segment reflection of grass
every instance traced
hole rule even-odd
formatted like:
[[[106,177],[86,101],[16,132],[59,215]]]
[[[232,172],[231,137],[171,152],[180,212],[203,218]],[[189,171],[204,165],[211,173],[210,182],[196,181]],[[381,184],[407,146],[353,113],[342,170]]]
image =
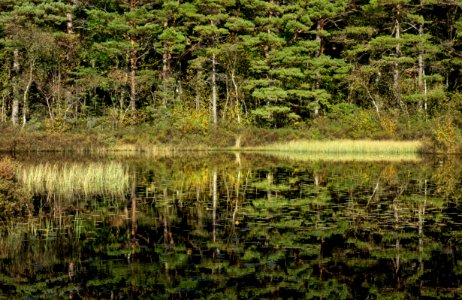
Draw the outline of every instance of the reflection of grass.
[[[178,150],[171,146],[163,145],[150,145],[128,144],[118,144],[108,147],[99,147],[93,151],[101,154],[116,154],[128,156],[139,155],[141,154],[151,156],[171,156]]]
[[[21,166],[19,172],[19,180],[31,191],[37,193],[43,193],[47,192],[67,196],[71,196],[77,194],[91,195],[100,194],[123,194],[128,190],[129,184],[129,178],[128,171],[119,163],[112,162],[108,163],[95,163],[83,164],[79,163],[59,164],[52,164],[48,163],[42,164]]]
[[[256,150],[263,150],[284,151],[310,153],[337,153],[360,154],[398,154],[417,153],[422,144],[420,141],[383,141],[361,140],[345,140],[323,141],[297,140],[299,141],[292,141],[282,144],[276,144],[268,145],[256,148]]]
[[[305,153],[299,152],[293,152],[289,151],[285,152],[279,151],[266,151],[263,153],[279,158],[297,161],[365,161],[391,161],[389,162],[398,161],[420,161],[418,154],[414,153],[386,154],[388,153],[319,153],[309,152]]]

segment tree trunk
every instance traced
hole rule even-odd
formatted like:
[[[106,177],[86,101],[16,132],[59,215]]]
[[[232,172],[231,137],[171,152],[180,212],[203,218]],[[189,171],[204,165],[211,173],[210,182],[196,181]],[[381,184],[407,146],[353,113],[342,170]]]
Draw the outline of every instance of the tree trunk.
[[[423,104],[421,100],[420,102],[419,100],[419,109],[422,109],[422,105],[426,116],[427,108],[427,88],[425,76],[425,65],[423,57],[424,53],[422,42],[420,42],[421,49],[419,50],[418,63],[418,87],[419,91],[423,96]],[[421,15],[422,19],[420,23],[419,21],[419,36],[422,40],[423,37],[424,31],[424,19]]]
[[[216,127],[217,123],[217,94],[216,75],[216,63],[217,65],[216,55],[214,52],[212,55],[212,109],[213,119],[213,123]]]
[[[407,112],[407,110],[401,98],[400,83],[399,81],[400,79],[399,63],[396,59],[393,64],[393,93],[395,98],[402,110],[402,111]],[[395,30],[395,39],[400,40],[401,22],[401,5],[397,4],[395,8],[396,9]],[[401,54],[400,46],[400,42],[398,41],[395,48],[395,56],[398,60]]]
[[[32,84],[33,78],[33,70],[35,65],[35,61],[32,61],[30,65],[29,73],[29,77],[23,96],[23,125],[24,127],[27,121],[28,105],[28,95],[30,88]]]
[[[398,94],[399,92],[399,64],[396,60],[393,64],[394,67],[393,72],[393,88],[395,93]],[[396,13],[395,30],[395,37],[396,39],[400,39],[400,7],[399,3],[396,7]],[[398,58],[400,57],[400,43],[398,42],[395,48],[395,57]]]
[[[136,47],[136,41],[131,36],[130,41],[131,39],[131,44],[133,48],[131,51],[130,60],[130,108],[133,113],[136,109],[136,91],[137,93],[136,86],[136,62],[137,50],[133,47]]]
[[[17,126],[18,124],[19,108],[19,89],[18,85],[19,85],[18,81],[19,71],[20,66],[19,65],[19,50],[15,49],[13,53],[13,76],[12,80],[13,84],[13,92],[12,113],[12,122],[13,126]]]
[[[265,44],[264,47],[264,52],[265,62],[268,58],[268,55],[270,50],[270,46],[269,44]],[[271,19],[273,17],[273,13],[271,10],[268,14],[268,18]],[[271,30],[269,27],[267,30],[268,37],[270,35],[271,31]],[[272,4],[275,2],[272,0],[270,2],[270,4]]]
[[[323,55],[324,51],[324,44],[323,37],[321,33],[324,28],[324,19],[320,18],[317,23],[316,32],[316,41],[318,42],[319,46],[318,51],[316,51],[315,55],[316,59]],[[318,70],[316,72],[316,76],[315,89],[319,91],[321,84],[321,75]],[[320,100],[316,99],[314,111],[314,117],[317,117],[319,114],[319,101]]]
[[[1,122],[5,122],[7,117],[6,116],[6,93],[7,92],[3,91],[2,95],[2,99],[1,116]]]
[[[136,94],[137,90],[136,85],[136,73],[137,65],[136,67],[137,55],[137,43],[135,37],[131,34],[129,38],[130,38],[131,47],[132,47],[130,55],[130,108],[133,113],[136,109]],[[130,3],[130,11],[133,11],[135,8],[135,0],[131,0]],[[134,26],[134,24],[131,25]]]
[[[74,32],[73,20],[73,16],[72,13],[68,13],[66,14],[67,24],[67,33],[69,34],[73,34]]]
[[[241,119],[240,110],[239,105],[240,107],[239,100],[239,91],[235,78],[234,69],[233,72],[231,74],[231,80],[234,88],[235,98],[235,110],[237,114],[237,118],[238,124],[241,124]]]
[[[170,74],[171,57],[171,53],[167,50],[167,43],[164,43],[163,48],[164,46],[163,60],[162,75],[162,79],[165,81],[169,78]],[[164,21],[164,25],[163,26],[165,31],[168,27],[168,21],[166,18]]]
[[[74,30],[73,17],[74,17],[72,13],[73,12],[68,12],[67,14],[66,12],[67,28],[67,33],[70,34],[74,34]],[[76,6],[78,5],[78,1],[74,0],[68,0],[68,3],[72,5]]]

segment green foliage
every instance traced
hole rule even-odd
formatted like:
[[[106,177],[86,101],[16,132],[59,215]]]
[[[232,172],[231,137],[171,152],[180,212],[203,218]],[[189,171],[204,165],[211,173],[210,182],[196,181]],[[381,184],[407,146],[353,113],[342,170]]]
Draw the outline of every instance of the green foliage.
[[[292,125],[300,119],[300,117],[291,111],[289,107],[279,106],[264,106],[266,107],[259,108],[252,111],[251,113],[254,119],[254,123],[259,126],[271,128],[279,128],[287,126]]]
[[[381,130],[381,125],[375,112],[371,110],[365,110],[355,105],[342,103],[337,105],[332,106],[331,110],[327,116],[331,120],[328,122],[339,126],[339,134],[347,134],[348,137],[356,139],[373,138],[377,136]],[[312,125],[316,126],[316,122]]]
[[[193,133],[204,134],[209,130],[210,119],[207,111],[198,110],[185,109],[178,107],[173,112],[171,119],[173,127],[179,130],[183,134],[189,134]]]
[[[0,2],[0,88],[1,122],[11,122],[14,109],[18,121],[23,114],[25,124],[33,118],[34,128],[46,128],[50,132],[68,131],[67,123],[77,127],[88,119],[99,120],[97,128],[120,128],[155,123],[155,119],[176,118],[173,130],[187,134],[206,133],[205,113],[212,115],[212,90],[216,91],[216,111],[222,126],[241,126],[249,123],[268,128],[311,125],[309,134],[314,137],[391,138],[429,137],[431,133],[427,124],[417,119],[422,119],[431,123],[443,112],[454,117],[454,126],[459,127],[461,60],[457,54],[461,44],[461,14],[455,1],[421,1],[417,4],[411,1],[305,1],[224,1],[206,0],[184,1],[100,1],[4,0]],[[166,108],[164,117],[157,113]],[[169,127],[166,120],[161,126]],[[183,114],[189,118],[181,120]]]

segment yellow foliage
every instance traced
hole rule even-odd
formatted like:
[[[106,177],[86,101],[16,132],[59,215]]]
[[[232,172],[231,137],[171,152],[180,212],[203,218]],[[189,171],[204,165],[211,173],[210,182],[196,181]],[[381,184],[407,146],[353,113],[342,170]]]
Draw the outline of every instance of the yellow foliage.
[[[378,128],[378,125],[373,112],[369,111],[361,110],[356,113],[352,118],[351,123],[351,134],[353,138],[367,138],[372,136],[372,133],[376,132]]]
[[[441,151],[447,153],[455,153],[459,144],[461,140],[461,137],[456,126],[452,117],[445,115],[435,120],[432,130],[432,141],[437,151]]]
[[[380,118],[380,125],[383,130],[386,133],[390,136],[395,136],[398,127],[398,123],[396,119],[386,116],[384,116]]]
[[[9,180],[13,180],[16,174],[16,163],[12,161],[9,157],[5,157],[0,160],[0,178],[1,178]]]
[[[47,132],[54,133],[61,133],[66,131],[70,129],[70,127],[67,123],[63,114],[59,114],[52,119],[46,119],[45,122],[45,127],[47,131]]]
[[[179,108],[175,108],[173,114],[173,118],[175,121],[174,126],[178,129],[183,133],[206,133],[208,129],[209,125],[209,119],[208,112],[204,110],[185,109]]]

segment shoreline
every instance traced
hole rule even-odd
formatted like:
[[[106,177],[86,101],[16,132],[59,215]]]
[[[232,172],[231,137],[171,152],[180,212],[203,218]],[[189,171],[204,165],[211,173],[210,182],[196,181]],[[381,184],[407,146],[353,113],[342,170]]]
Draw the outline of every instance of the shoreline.
[[[441,154],[446,152],[438,150],[428,139],[420,138],[407,140],[391,139],[377,139],[363,138],[353,139],[346,137],[335,138],[328,136],[322,139],[310,137],[304,129],[275,129],[245,128],[233,131],[226,129],[216,129],[204,134],[173,132],[164,132],[148,127],[134,127],[117,130],[74,130],[58,133],[51,133],[44,131],[33,131],[9,128],[3,130],[0,140],[0,152],[8,153],[23,152],[72,152],[105,154],[106,153],[138,153],[161,154],[189,151],[256,151],[260,152],[273,151],[278,152],[353,154],[401,154],[405,153],[422,154]]]

